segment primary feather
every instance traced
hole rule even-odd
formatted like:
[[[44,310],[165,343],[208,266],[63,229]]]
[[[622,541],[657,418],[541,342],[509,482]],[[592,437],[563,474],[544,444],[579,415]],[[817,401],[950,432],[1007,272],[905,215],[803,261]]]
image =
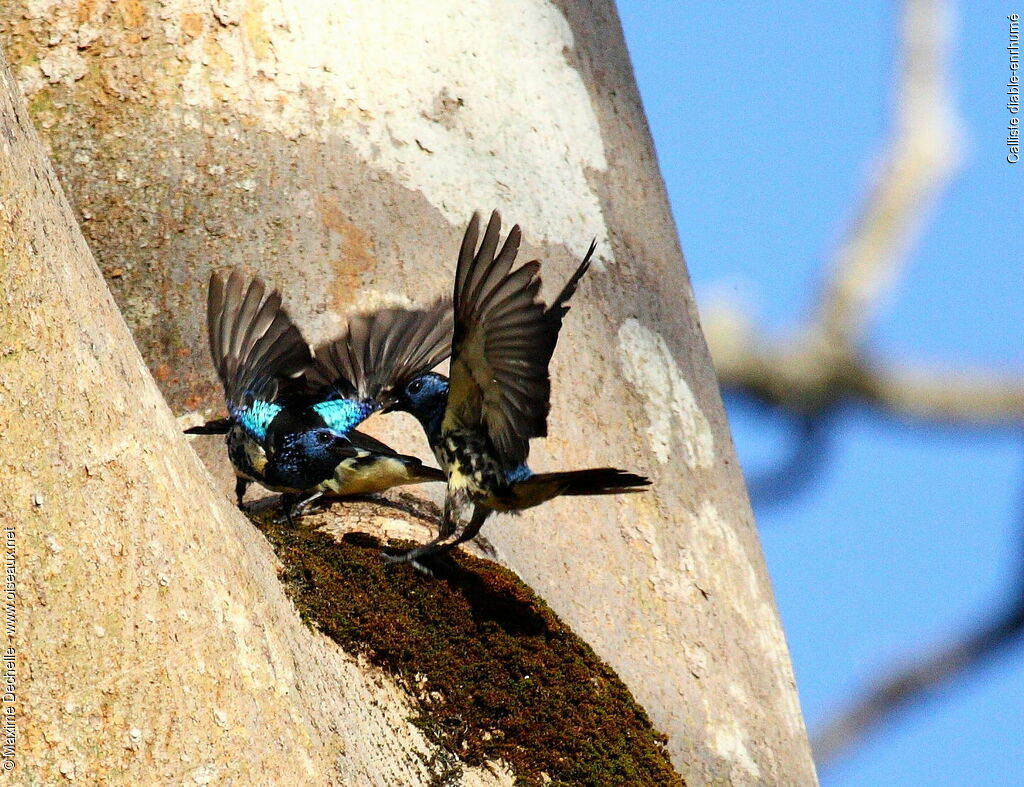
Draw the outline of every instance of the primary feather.
[[[499,253],[500,214],[493,212],[478,250],[476,246],[481,217],[474,213],[459,253],[453,299],[455,318],[449,397],[443,425],[446,431],[483,431],[493,445],[497,461],[507,470],[523,463],[528,455],[530,438],[545,435],[550,387],[547,369],[554,343],[547,340],[543,304],[539,299],[539,262],[532,261],[511,272],[522,237],[518,225],[511,229]]]
[[[394,392],[415,377],[435,367],[451,354],[452,320],[451,302],[442,299],[425,308],[392,308],[352,316],[341,336],[315,348],[316,367],[311,374],[312,381],[331,387],[344,397],[373,402],[383,408],[393,400]]]
[[[281,305],[281,295],[274,290],[266,298],[266,287],[260,279],[254,277],[246,288],[243,274],[237,268],[225,279],[216,272],[211,275],[207,303],[209,343],[213,364],[224,387],[226,403],[231,416],[253,431],[256,439],[263,439],[270,422],[276,414],[274,407],[280,390],[292,384],[301,385],[301,379],[314,362],[310,347]]]

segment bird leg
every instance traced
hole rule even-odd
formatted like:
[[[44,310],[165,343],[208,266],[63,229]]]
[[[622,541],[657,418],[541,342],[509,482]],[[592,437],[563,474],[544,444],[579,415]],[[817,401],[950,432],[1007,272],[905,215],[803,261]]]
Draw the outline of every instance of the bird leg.
[[[281,496],[281,505],[284,511],[284,516],[275,520],[275,524],[280,524],[287,522],[291,527],[295,527],[295,519],[303,515],[311,504],[323,495],[323,492],[316,492],[300,500],[294,493],[283,493]]]
[[[453,512],[454,502],[450,493],[445,496],[443,516],[439,528],[438,540],[442,541],[450,537],[457,530],[457,514]]]
[[[299,501],[294,507],[292,511],[292,516],[297,518],[304,515],[315,501],[323,496],[323,491],[318,491]]]
[[[295,504],[296,496],[292,493],[282,493],[280,497],[280,505],[281,509],[285,514],[274,520],[275,524],[281,524],[286,523],[291,527],[295,527],[292,515],[292,509]]]
[[[446,550],[447,546],[442,543],[456,531],[456,520],[452,512],[452,500],[450,495],[446,495],[443,515],[438,534],[431,542],[395,555],[383,554],[384,559],[391,563],[409,563],[419,572],[428,576],[434,576],[433,570],[423,563],[421,559]]]
[[[472,517],[470,521],[461,534],[454,540],[440,548],[444,551],[448,551],[463,543],[472,539],[478,534],[482,526],[490,514],[492,510],[479,505],[475,505]]]
[[[251,482],[247,479],[240,476],[236,476],[235,492],[237,500],[238,509],[244,509],[244,498],[247,488]]]

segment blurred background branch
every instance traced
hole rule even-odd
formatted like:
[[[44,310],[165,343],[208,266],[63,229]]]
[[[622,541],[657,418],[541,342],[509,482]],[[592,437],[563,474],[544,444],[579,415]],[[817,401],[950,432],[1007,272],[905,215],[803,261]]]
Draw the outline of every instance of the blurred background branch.
[[[939,368],[917,363],[892,363],[871,357],[864,344],[871,323],[900,279],[914,242],[934,204],[957,170],[960,128],[947,67],[951,55],[950,8],[943,0],[907,0],[904,6],[898,52],[898,75],[891,135],[861,206],[831,261],[819,299],[808,320],[785,338],[771,338],[742,307],[721,300],[708,305],[702,321],[722,388],[793,417],[795,439],[792,449],[773,471],[749,482],[755,500],[777,502],[805,488],[828,455],[829,435],[846,404],[862,404],[901,421],[934,422],[961,427],[1012,427],[1024,420],[1024,378],[983,369]],[[1018,641],[1024,631],[1024,580],[1022,576],[1004,601],[991,603],[997,612],[974,629],[894,670],[822,728],[813,745],[819,766],[828,765],[839,754],[859,744],[882,720],[967,673],[1001,648]]]
[[[884,678],[831,720],[812,737],[814,756],[819,768],[828,766],[847,750],[855,746],[869,733],[894,713],[932,696],[947,685],[985,662],[1004,648],[1019,643],[1024,633],[1024,583],[1019,583],[1013,590],[1010,601],[998,613],[956,639],[914,659]]]

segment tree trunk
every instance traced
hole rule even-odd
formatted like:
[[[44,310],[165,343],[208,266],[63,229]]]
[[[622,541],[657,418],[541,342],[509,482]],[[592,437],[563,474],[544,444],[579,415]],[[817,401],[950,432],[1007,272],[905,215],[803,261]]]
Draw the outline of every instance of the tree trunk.
[[[6,64],[0,55],[0,253],[5,291],[0,350],[1,522],[15,531],[4,578],[16,577],[14,696],[2,702],[16,714],[15,766],[21,783],[80,783],[397,784],[429,780],[434,749],[410,719],[413,707],[397,687],[302,624],[281,588],[272,553],[219,491],[185,441],[103,282],[34,130]],[[497,783],[505,779],[484,769],[467,769],[467,783]]]
[[[652,476],[654,492],[620,498],[568,499],[488,524],[484,534],[509,564],[617,671],[669,740],[674,763],[689,783],[815,783],[788,654],[616,14],[610,2],[527,0],[507,4],[330,2],[53,2],[44,12],[27,0],[0,9],[0,28],[14,68],[90,246],[160,389],[176,411],[212,415],[223,407],[205,346],[204,291],[210,268],[244,263],[281,288],[291,312],[313,342],[332,334],[346,311],[448,292],[461,233],[472,210],[496,207],[525,229],[523,258],[540,257],[549,296],[566,279],[593,236],[599,239],[598,263],[581,287],[555,352],[550,437],[533,448],[537,471],[612,464]],[[300,627],[277,586],[268,551],[210,486],[138,361],[67,212],[10,197],[5,235],[20,250],[8,292],[15,352],[6,355],[1,391],[21,406],[5,437],[25,436],[7,472],[15,521],[35,529],[21,543],[27,640],[18,662],[40,681],[24,687],[34,731],[25,746],[85,753],[88,731],[101,724],[106,755],[130,761],[138,732],[165,773],[238,766],[239,744],[272,773],[317,772],[337,753],[328,730],[340,715],[383,738],[381,751],[345,747],[353,767],[385,767],[388,740],[412,740],[396,695],[373,706],[355,663]],[[414,422],[395,416],[374,429],[400,449],[428,455]],[[4,198],[28,187],[53,190],[44,160],[34,157],[35,180],[9,169],[26,162],[6,157]],[[226,492],[230,474],[220,441],[195,441]],[[94,680],[57,687],[49,673],[75,660]],[[314,692],[326,712],[288,690],[301,682],[347,689]],[[44,323],[57,306],[70,322]],[[38,234],[31,252],[26,221]]]

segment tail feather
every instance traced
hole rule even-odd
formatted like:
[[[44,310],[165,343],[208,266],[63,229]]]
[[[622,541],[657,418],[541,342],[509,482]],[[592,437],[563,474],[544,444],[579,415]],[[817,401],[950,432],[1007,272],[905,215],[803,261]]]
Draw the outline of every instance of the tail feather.
[[[514,504],[510,508],[526,508],[535,506],[560,495],[581,496],[636,493],[644,491],[651,481],[645,477],[614,468],[605,467],[572,471],[536,474],[523,481],[513,485]]]
[[[397,464],[389,465],[391,472],[398,473],[394,485],[401,483],[441,482],[446,480],[446,475],[440,469],[426,465],[416,457],[400,454],[384,443],[360,431],[354,429],[350,432],[349,437],[354,446],[378,460],[389,458],[393,459],[403,467],[400,471]],[[401,480],[404,474],[408,480]]]
[[[644,488],[650,485],[650,480],[645,477],[614,468],[606,467],[590,469],[544,474],[534,477],[539,478],[550,477],[562,485],[561,495],[594,495],[628,493],[644,491]]]
[[[387,454],[360,453],[339,463],[335,470],[333,477],[323,483],[324,489],[333,495],[346,496],[378,493],[393,487],[428,482],[441,482],[445,480],[445,474],[438,469],[425,465],[417,458],[392,452]]]
[[[192,427],[184,430],[184,434],[227,434],[230,430],[233,423],[232,419],[228,418],[222,418],[209,421],[204,424]]]
[[[437,468],[424,464],[417,459],[415,464],[410,463],[410,475],[414,478],[416,483],[429,482],[442,482],[446,481],[446,476],[444,472]]]

